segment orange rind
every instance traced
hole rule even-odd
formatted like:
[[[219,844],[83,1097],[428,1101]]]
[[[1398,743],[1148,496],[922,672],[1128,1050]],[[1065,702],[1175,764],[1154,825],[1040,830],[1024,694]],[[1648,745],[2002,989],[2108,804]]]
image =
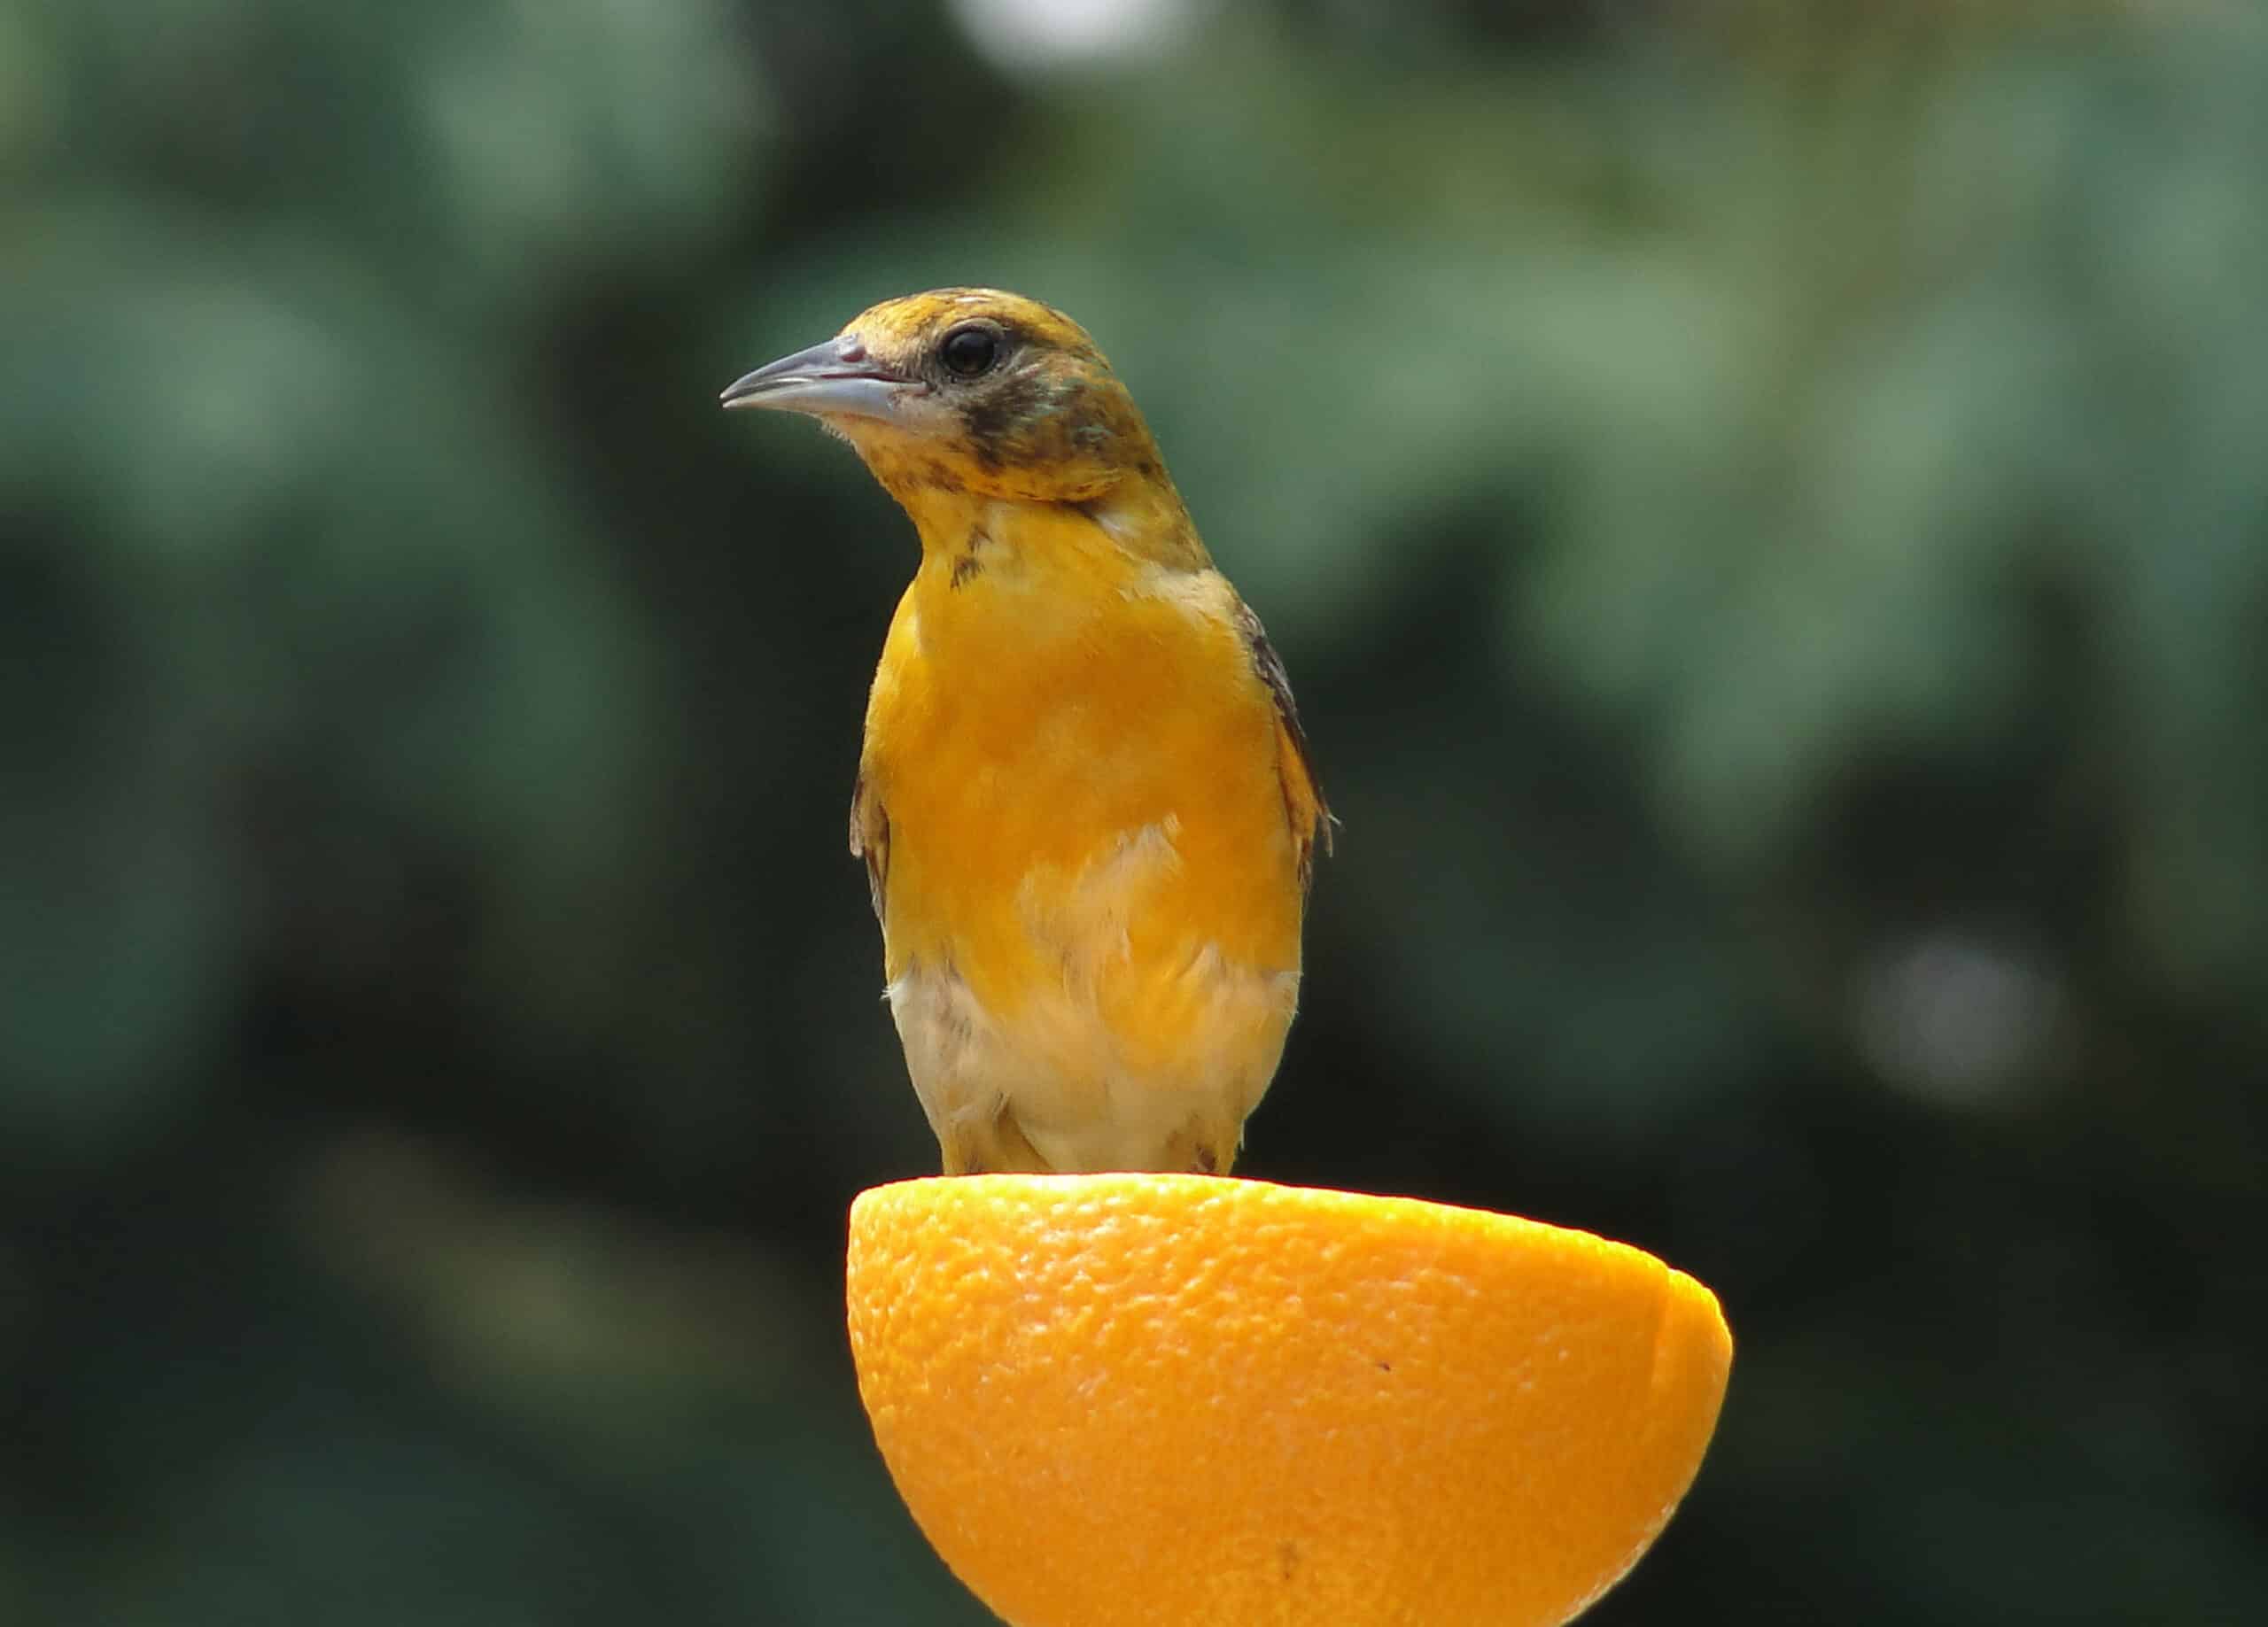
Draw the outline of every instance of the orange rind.
[[[1441,1205],[1205,1175],[990,1175],[908,1181],[862,1193],[851,1209],[847,1282],[850,1333],[861,1391],[883,1458],[916,1522],[955,1574],[1013,1627],[1261,1627],[1270,1623],[1370,1627],[1533,1627],[1570,1620],[1628,1570],[1660,1530],[1692,1479],[1714,1428],[1729,1366],[1730,1339],[1713,1294],[1647,1253],[1581,1232]]]

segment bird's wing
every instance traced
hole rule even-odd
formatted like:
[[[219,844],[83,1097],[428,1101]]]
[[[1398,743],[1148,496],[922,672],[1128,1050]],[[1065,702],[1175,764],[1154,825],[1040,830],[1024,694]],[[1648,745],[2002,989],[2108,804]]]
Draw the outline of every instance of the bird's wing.
[[[889,824],[887,811],[863,770],[855,783],[849,815],[849,846],[851,856],[864,859],[870,884],[872,904],[878,921],[883,918],[889,845]]]
[[[1258,676],[1273,700],[1278,723],[1279,778],[1303,887],[1311,879],[1315,848],[1319,842],[1326,856],[1332,850],[1332,817],[1311,759],[1285,669],[1256,615],[1239,600],[1235,606],[1235,621]]]

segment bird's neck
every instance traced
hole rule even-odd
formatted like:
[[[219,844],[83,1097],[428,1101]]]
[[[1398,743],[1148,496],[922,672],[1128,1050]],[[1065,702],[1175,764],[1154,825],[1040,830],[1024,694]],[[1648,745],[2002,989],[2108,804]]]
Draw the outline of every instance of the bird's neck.
[[[1176,489],[1161,471],[1155,478],[1130,475],[1099,495],[1074,502],[997,496],[938,484],[893,486],[892,492],[913,520],[923,551],[925,573],[942,569],[949,581],[957,570],[964,585],[986,569],[1044,572],[1058,565],[1084,572],[1108,571],[1115,566],[1162,568],[1170,570],[1203,570],[1212,563]]]

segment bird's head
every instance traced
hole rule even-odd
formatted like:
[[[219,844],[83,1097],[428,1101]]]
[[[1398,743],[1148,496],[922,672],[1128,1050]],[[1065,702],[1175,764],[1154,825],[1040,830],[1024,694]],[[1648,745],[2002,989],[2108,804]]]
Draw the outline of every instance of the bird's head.
[[[888,300],[858,315],[835,337],[773,362],[737,380],[721,396],[726,407],[773,407],[812,414],[851,443],[881,482],[910,507],[936,491],[1021,501],[1090,503],[1129,482],[1167,485],[1153,438],[1133,400],[1085,331],[1059,311],[1029,298],[990,289],[949,288]]]

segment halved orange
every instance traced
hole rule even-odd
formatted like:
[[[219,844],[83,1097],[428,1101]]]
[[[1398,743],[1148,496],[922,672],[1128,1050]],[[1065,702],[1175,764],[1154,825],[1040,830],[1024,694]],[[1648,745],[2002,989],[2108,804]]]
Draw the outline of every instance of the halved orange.
[[[1624,1575],[1661,1529],[1693,1477],[1713,1429],[1729,1367],[1730,1337],[1710,1291],[1640,1251],[1570,1229],[1424,1202],[1196,1174],[936,1177],[870,1189],[852,1205],[848,1266],[849,1328],[863,1397],[883,1457],[917,1522],[955,1573],[1014,1627],[1520,1626],[1565,1622]]]

